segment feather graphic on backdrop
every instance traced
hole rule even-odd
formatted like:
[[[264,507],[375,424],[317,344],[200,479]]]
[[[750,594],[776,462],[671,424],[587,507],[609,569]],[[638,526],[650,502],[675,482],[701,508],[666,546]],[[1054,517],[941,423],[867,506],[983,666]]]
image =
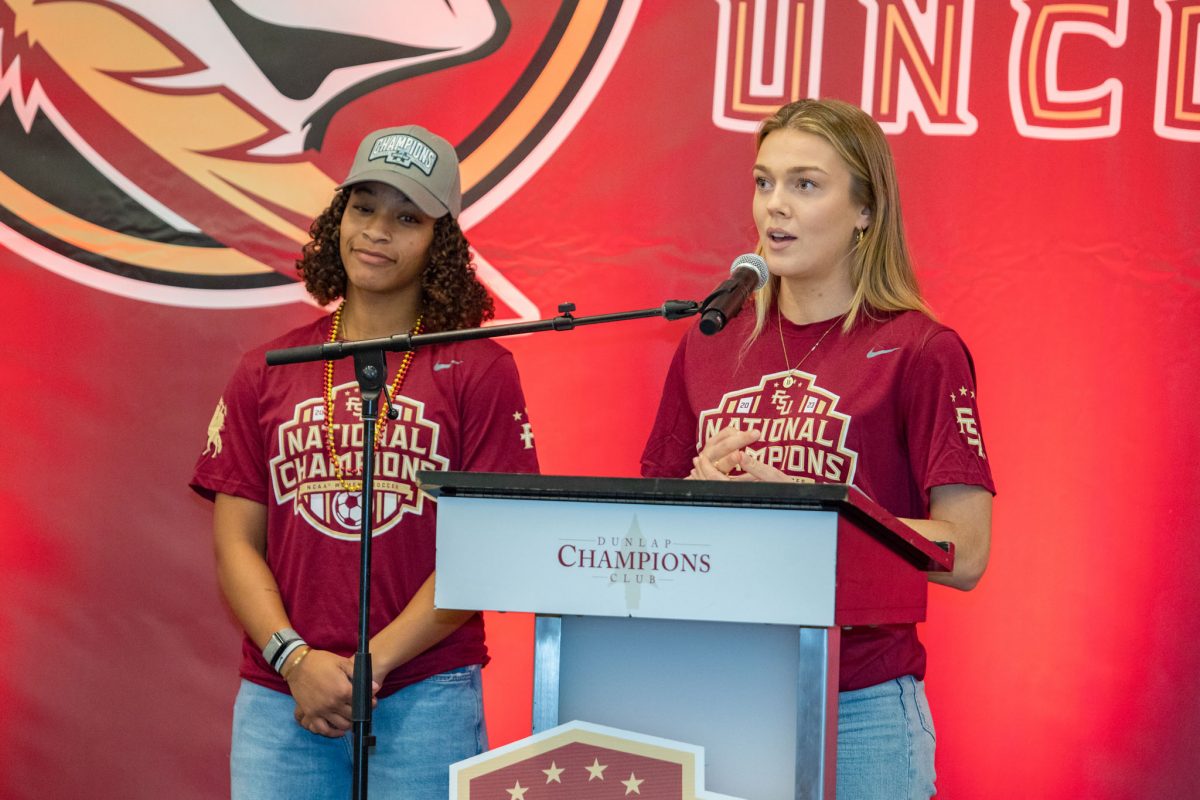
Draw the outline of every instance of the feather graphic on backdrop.
[[[313,216],[326,205],[354,144],[400,108],[412,120],[440,119],[449,96],[455,98],[456,117],[470,122],[453,137],[463,163],[464,228],[469,230],[521,187],[566,139],[603,84],[637,15],[638,1],[614,0],[554,4],[492,0],[365,0],[352,4],[294,3],[283,6],[263,0],[184,0],[170,4],[144,0],[0,0],[0,246],[75,281],[122,296],[182,306],[244,307],[306,300],[294,274],[294,260]],[[476,252],[479,275],[498,298],[498,321],[535,318],[538,309],[512,281]]]
[[[361,3],[334,19],[326,9],[288,8],[289,25],[254,16],[235,3],[69,2],[36,3],[31,0],[13,0],[3,24],[2,52],[11,95],[21,81],[31,87],[21,120],[27,132],[35,126],[28,109],[34,104],[47,115],[65,157],[86,161],[96,180],[131,190],[122,212],[132,203],[163,224],[151,241],[128,241],[114,224],[100,231],[86,224],[87,215],[58,214],[36,202],[42,192],[5,202],[17,215],[55,236],[88,248],[107,249],[151,269],[219,274],[268,272],[257,261],[288,275],[297,245],[306,241],[308,220],[327,203],[336,182],[304,155],[307,137],[320,139],[323,108],[382,75],[422,68],[480,51],[501,30],[488,2],[477,0],[448,6],[440,0],[408,0],[404,3]],[[250,258],[222,251],[198,254],[194,239],[201,232]],[[324,30],[302,27],[306,22],[335,26]],[[454,21],[458,10],[471,24]],[[424,26],[410,25],[412,19],[426,19]]]

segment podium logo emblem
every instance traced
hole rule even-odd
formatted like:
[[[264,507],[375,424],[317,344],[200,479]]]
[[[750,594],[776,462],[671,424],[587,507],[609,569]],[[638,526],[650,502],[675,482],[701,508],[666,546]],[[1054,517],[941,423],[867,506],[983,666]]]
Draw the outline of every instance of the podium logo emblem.
[[[704,791],[704,751],[701,747],[579,721],[574,721],[451,765],[450,800],[492,800],[496,798],[520,798],[524,800],[575,800],[580,797],[609,798],[639,797],[660,800],[739,800],[729,796]]]

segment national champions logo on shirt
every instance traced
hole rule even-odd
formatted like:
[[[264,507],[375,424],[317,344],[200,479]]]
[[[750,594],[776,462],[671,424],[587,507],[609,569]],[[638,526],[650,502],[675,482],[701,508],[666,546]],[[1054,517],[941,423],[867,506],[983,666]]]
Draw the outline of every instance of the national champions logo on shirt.
[[[698,448],[721,429],[731,426],[760,432],[760,440],[746,448],[760,460],[803,482],[853,484],[858,454],[845,445],[852,418],[836,410],[839,396],[818,386],[814,375],[805,372],[794,371],[765,375],[757,386],[725,393],[716,408],[707,410],[700,415],[698,427]]]
[[[277,428],[277,453],[270,461],[270,474],[276,504],[291,503],[294,511],[321,533],[342,540],[359,540],[362,520],[361,492],[347,490],[336,474],[329,459],[324,400],[318,396],[296,405],[293,418]],[[425,404],[399,395],[393,400],[400,417],[386,423],[375,457],[375,493],[373,535],[380,535],[395,527],[406,513],[421,514],[428,497],[418,486],[416,475],[421,470],[448,470],[449,460],[438,453],[440,425],[425,418]],[[362,473],[363,426],[360,422],[361,398],[353,381],[334,388],[333,406],[355,422],[334,423],[333,433],[338,459],[348,483],[356,484]]]

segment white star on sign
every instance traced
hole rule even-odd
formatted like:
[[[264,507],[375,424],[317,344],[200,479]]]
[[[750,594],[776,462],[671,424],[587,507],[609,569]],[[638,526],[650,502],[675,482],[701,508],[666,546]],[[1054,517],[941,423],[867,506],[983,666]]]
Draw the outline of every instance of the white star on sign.
[[[560,776],[564,769],[556,767],[556,763],[552,761],[551,767],[541,771],[548,776],[546,782],[547,784],[553,782],[562,784]]]
[[[505,790],[510,794],[510,800],[524,800],[525,793],[528,789],[528,787],[522,787],[518,780],[513,788]]]
[[[597,758],[595,757],[593,765],[586,767],[589,773],[589,782],[595,778],[604,779],[603,772],[607,767],[607,765],[600,765]]]
[[[634,773],[631,772],[630,779],[621,782],[626,786],[625,796],[627,796],[632,793],[640,795],[640,784],[644,782],[644,779],[637,779]]]

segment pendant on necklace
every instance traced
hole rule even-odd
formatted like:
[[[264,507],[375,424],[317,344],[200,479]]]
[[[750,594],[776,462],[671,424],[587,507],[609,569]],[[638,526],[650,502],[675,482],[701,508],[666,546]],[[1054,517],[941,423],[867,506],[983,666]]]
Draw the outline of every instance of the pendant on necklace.
[[[783,379],[782,383],[785,388],[791,388],[795,383],[795,378],[790,374]]]

